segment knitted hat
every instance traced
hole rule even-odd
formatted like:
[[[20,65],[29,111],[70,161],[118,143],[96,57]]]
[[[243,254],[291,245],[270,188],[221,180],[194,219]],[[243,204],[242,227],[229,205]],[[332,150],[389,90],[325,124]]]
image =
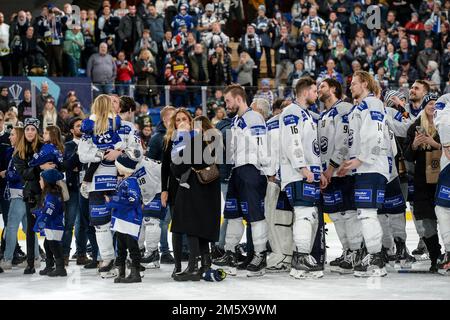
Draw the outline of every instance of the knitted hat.
[[[436,93],[429,93],[425,95],[421,103],[421,109],[424,109],[429,102],[432,101],[437,101],[439,97],[440,96]]]
[[[394,108],[395,106],[394,102],[390,99],[394,96],[396,96],[400,99],[405,99],[406,101],[406,97],[403,92],[398,91],[394,90],[387,90],[384,95],[384,101],[386,106],[389,107]]]
[[[24,122],[24,131],[28,125],[29,127],[30,125],[35,127],[37,131],[39,131],[40,121],[38,119],[34,118],[26,118]]]
[[[116,159],[115,164],[118,170],[119,170],[126,173],[133,173],[136,167],[139,162],[141,155],[139,151],[135,150],[134,154],[132,154],[128,152],[123,153]]]
[[[262,10],[262,11],[266,12],[266,7],[264,5],[260,5],[258,8],[258,10]]]
[[[64,178],[64,176],[62,173],[55,169],[49,169],[41,172],[41,176],[45,182],[53,184],[57,184],[56,183]]]

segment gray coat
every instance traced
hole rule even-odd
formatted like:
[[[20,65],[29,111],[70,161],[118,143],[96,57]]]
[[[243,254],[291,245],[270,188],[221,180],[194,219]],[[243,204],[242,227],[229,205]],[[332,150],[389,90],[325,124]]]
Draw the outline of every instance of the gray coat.
[[[155,17],[148,15],[145,21],[145,22],[148,27],[149,28],[152,39],[157,43],[162,43],[162,42],[164,38],[164,19],[160,14]]]
[[[250,83],[250,85],[253,85],[253,71],[255,64],[253,60],[254,59],[249,58],[249,60],[244,64],[239,64],[236,70],[238,74],[237,80],[238,84],[244,85]]]
[[[114,83],[116,76],[116,65],[111,55],[107,54],[103,56],[97,53],[98,54],[94,54],[89,58],[87,66],[87,76],[91,78],[94,83],[105,84],[109,84]]]

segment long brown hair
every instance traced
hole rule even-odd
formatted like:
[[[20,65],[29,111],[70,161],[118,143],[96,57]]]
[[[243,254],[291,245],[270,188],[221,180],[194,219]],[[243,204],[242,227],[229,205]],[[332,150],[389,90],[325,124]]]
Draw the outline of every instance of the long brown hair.
[[[50,139],[49,143],[50,143],[56,146],[58,150],[62,153],[64,153],[64,146],[62,142],[62,137],[60,128],[58,126],[50,125],[45,128],[45,130],[49,132]]]
[[[22,127],[17,126],[12,129],[14,130],[16,137],[16,144],[15,148],[17,148],[18,145],[24,134],[24,128]]]
[[[42,143],[42,139],[39,134],[38,130],[36,128],[36,135],[33,141],[29,143],[26,139],[24,132],[25,132],[25,127],[23,130],[23,134],[18,142],[16,149],[15,147],[14,155],[17,154],[19,155],[20,159],[25,160],[27,156],[27,154],[33,154],[39,152],[39,148]]]
[[[65,205],[63,199],[63,192],[61,187],[57,184],[48,183],[48,182],[44,180],[44,188],[42,189],[41,196],[41,206],[45,205],[44,204],[46,195],[50,193],[51,194],[57,195],[60,199],[62,203],[63,209],[64,210],[65,209]]]
[[[170,124],[164,137],[164,149],[167,149],[171,140],[176,129],[176,118],[179,113],[182,113],[186,115],[191,123],[192,123],[192,117],[189,111],[185,108],[179,108],[179,110],[178,108],[172,117],[171,116]]]

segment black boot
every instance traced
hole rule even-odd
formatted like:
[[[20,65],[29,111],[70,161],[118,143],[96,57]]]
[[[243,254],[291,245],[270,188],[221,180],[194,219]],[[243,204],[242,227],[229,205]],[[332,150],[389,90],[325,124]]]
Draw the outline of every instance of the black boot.
[[[30,261],[32,262],[29,261],[27,262],[27,266],[24,270],[24,274],[34,274],[36,272],[34,266],[34,260]]]
[[[63,277],[67,276],[67,272],[66,271],[64,262],[64,258],[59,258],[57,259],[56,260],[56,268],[55,270],[48,273],[47,275],[50,277],[57,277],[59,276]]]
[[[48,275],[48,273],[53,271],[55,270],[54,265],[54,260],[52,259],[46,259],[46,266],[43,270],[39,271],[39,275],[44,276],[44,275]]]
[[[200,281],[201,277],[198,266],[198,258],[196,257],[190,257],[189,259],[189,263],[187,267],[183,272],[175,274],[174,279],[176,281]]]
[[[210,253],[206,253],[201,256],[201,266],[199,270],[200,275],[202,276],[204,272],[208,271],[211,267],[212,262],[211,255]]]
[[[175,266],[171,276],[173,279],[177,273],[181,273],[181,266],[177,267],[178,266]]]
[[[439,243],[439,238],[437,234],[436,234],[431,237],[427,238],[423,237],[422,239],[424,242],[429,253],[429,255],[431,263],[430,272],[434,273],[438,272],[438,268],[437,261],[439,257],[441,254],[441,246]]]
[[[253,259],[255,254],[254,251],[249,251],[245,257],[245,258],[242,262],[238,263],[237,268],[237,270],[247,270],[248,265],[250,264]]]
[[[118,268],[118,274],[117,278],[114,279],[114,283],[120,283],[125,277],[125,273],[126,269],[125,264],[122,264],[117,266]]]
[[[140,269],[138,265],[137,267],[133,266],[132,265],[130,274],[128,277],[120,279],[120,283],[137,283],[142,282],[141,276],[140,273]]]

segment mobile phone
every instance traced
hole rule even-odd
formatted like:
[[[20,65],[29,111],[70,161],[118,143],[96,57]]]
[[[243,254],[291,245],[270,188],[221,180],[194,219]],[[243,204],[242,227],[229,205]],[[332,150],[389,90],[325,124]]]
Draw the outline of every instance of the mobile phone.
[[[425,128],[424,128],[421,126],[416,126],[416,131],[421,134],[426,134],[426,132]]]

